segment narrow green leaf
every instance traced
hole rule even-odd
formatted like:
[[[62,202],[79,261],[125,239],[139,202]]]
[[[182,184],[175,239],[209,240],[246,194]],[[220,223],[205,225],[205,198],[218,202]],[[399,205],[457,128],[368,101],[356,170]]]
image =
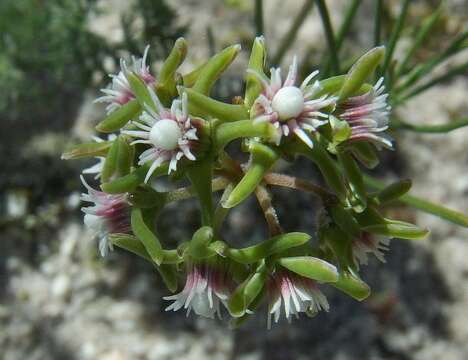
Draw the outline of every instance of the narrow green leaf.
[[[372,49],[361,57],[352,67],[348,73],[345,81],[341,89],[339,97],[341,102],[346,99],[360,89],[361,87],[370,76],[381,61],[384,56],[385,52],[385,48],[381,46]]]
[[[189,244],[188,251],[191,256],[196,259],[203,259],[208,257],[214,255],[214,251],[208,247],[213,239],[213,229],[208,226],[203,226],[195,232]]]
[[[139,102],[142,108],[145,105],[150,107],[157,112],[157,106],[152,99],[146,84],[134,73],[128,73],[127,76],[130,86],[138,102]]]
[[[408,223],[400,221],[393,220],[389,220],[386,224],[374,225],[367,226],[362,228],[362,230],[373,234],[381,235],[390,237],[394,237],[403,239],[414,240],[424,239],[429,233],[429,229],[423,229],[415,225]]]
[[[96,126],[96,130],[103,133],[110,133],[116,131],[120,129],[124,126],[131,120],[135,118],[141,112],[141,107],[136,99],[130,101],[116,110],[111,113],[103,120]]]
[[[404,180],[400,180],[389,185],[383,189],[377,194],[376,199],[379,203],[379,204],[383,204],[397,200],[411,189],[412,182],[409,178]]]
[[[280,253],[291,248],[306,244],[310,239],[310,235],[305,233],[293,232],[276,236],[255,245],[241,249],[234,249],[230,248],[226,249],[223,254],[235,261],[246,264],[254,263],[271,255],[274,254]]]
[[[346,272],[341,272],[337,282],[331,283],[331,285],[359,301],[366,299],[370,295],[371,291],[370,287],[363,281],[359,277]]]
[[[193,90],[201,93],[205,95],[209,95],[211,89],[214,84],[220,76],[232,62],[240,51],[242,46],[238,45],[234,45],[225,49],[216,55],[211,58],[203,67],[200,72],[193,86]]]
[[[336,282],[338,279],[338,272],[335,266],[321,259],[313,257],[307,256],[300,256],[296,257],[289,257],[280,259],[276,262],[282,266],[289,270],[302,276],[308,278],[321,282]]]
[[[358,203],[354,207],[356,211],[361,212],[364,210],[367,205],[367,194],[362,175],[362,173],[358,166],[352,157],[348,152],[340,151],[337,154],[340,163],[348,180],[352,195],[355,197]]]
[[[138,239],[142,242],[144,246],[151,258],[156,264],[160,265],[164,259],[164,255],[163,250],[161,244],[159,240],[153,232],[149,229],[144,220],[143,217],[142,209],[137,208],[133,208],[131,212],[131,222],[132,230]]]
[[[264,122],[255,124],[250,120],[241,120],[236,122],[223,123],[216,127],[214,136],[217,149],[219,150],[223,148],[229,143],[237,139],[244,138],[260,137],[268,140],[273,138],[276,134],[276,130],[271,123]]]
[[[344,232],[355,237],[359,237],[361,233],[361,229],[358,223],[354,217],[352,211],[344,208],[340,204],[331,206],[329,210],[333,220],[340,228]]]
[[[181,37],[176,40],[174,44],[173,48],[167,58],[164,62],[160,70],[158,78],[159,82],[165,85],[167,84],[174,83],[174,76],[179,66],[181,65],[185,58],[187,53],[187,44],[185,39]]]
[[[270,147],[253,141],[249,145],[249,150],[252,156],[248,170],[246,172],[242,178],[232,191],[226,201],[222,203],[222,206],[226,208],[231,208],[239,204],[247,198],[251,194],[252,194],[263,179],[264,174],[272,167],[279,157],[278,153]]]
[[[178,284],[177,271],[175,266],[170,264],[161,264],[160,266],[156,265],[156,268],[161,276],[162,279],[168,289],[173,293],[177,290]]]
[[[208,116],[219,119],[223,122],[227,122],[245,119],[249,116],[246,108],[242,105],[227,104],[216,100],[188,88],[184,89],[188,96],[190,113],[196,116],[206,117]]]
[[[139,185],[143,183],[149,168],[149,165],[144,165],[137,168],[129,174],[106,183],[101,184],[101,187],[104,192],[111,194],[115,194],[129,192],[133,192],[137,187]],[[152,178],[163,175],[166,175],[168,171],[168,164],[163,164],[154,171]]]
[[[468,216],[462,213],[432,202],[426,200],[409,194],[407,194],[401,197],[400,197],[399,201],[403,203],[414,207],[424,212],[434,215],[458,225],[468,228]],[[381,189],[385,188],[385,184],[380,181],[369,176],[365,176],[364,179],[367,185],[375,189]]]
[[[267,275],[264,269],[264,266],[260,266],[255,273],[251,275],[242,283],[235,289],[228,301],[228,309],[231,315],[236,318],[243,316],[249,308],[250,305],[260,293],[264,287]]]
[[[264,68],[266,60],[266,54],[265,41],[263,36],[259,36],[254,40],[248,65],[248,69],[256,72],[260,74],[264,74]],[[246,80],[246,89],[244,99],[244,104],[249,110],[261,92],[263,87],[259,81],[256,76],[246,71],[245,82]]]
[[[379,159],[377,155],[374,147],[370,144],[366,142],[356,142],[348,145],[349,149],[360,163],[369,169],[374,169],[379,163]]]
[[[84,143],[72,146],[72,147],[62,154],[61,159],[66,160],[85,158],[90,157],[105,156],[112,145],[112,141],[104,141],[102,142],[94,142]]]

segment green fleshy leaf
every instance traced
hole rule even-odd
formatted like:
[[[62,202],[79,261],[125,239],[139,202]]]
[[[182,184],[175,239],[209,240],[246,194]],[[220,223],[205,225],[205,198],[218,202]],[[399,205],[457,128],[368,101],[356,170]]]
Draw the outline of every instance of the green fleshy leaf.
[[[249,138],[258,137],[269,140],[274,138],[277,133],[275,127],[270,123],[264,122],[255,124],[250,120],[241,120],[239,121],[224,123],[216,127],[214,136],[216,148],[220,151],[232,141],[242,138]]]
[[[334,116],[330,115],[329,118],[329,123],[332,130],[333,140],[334,143],[338,144],[348,139],[351,135],[352,130],[347,121],[341,120],[340,120]]]
[[[151,107],[154,111],[158,111],[157,106],[152,99],[149,91],[146,84],[134,73],[128,73],[127,78],[131,88],[137,100],[140,104],[143,109],[144,105]]]
[[[331,285],[359,301],[366,299],[370,295],[371,291],[370,287],[356,275],[353,275],[347,272],[341,272],[337,282],[331,283]]]
[[[129,174],[120,178],[111,181],[107,183],[103,183],[101,187],[104,192],[111,194],[115,194],[129,192],[133,192],[139,185],[143,183],[149,168],[148,164],[139,167]],[[163,175],[166,175],[168,171],[168,164],[163,164],[156,169],[152,175],[152,178]]]
[[[176,72],[179,66],[181,65],[185,58],[187,53],[187,43],[185,39],[181,37],[176,40],[174,44],[173,48],[167,58],[164,62],[158,75],[158,82],[166,86],[172,83],[175,88],[174,77]]]
[[[162,264],[158,266],[156,264],[156,269],[157,269],[164,283],[169,290],[173,293],[177,290],[178,284],[177,270],[176,266],[169,264]]]
[[[369,233],[391,237],[399,238],[403,239],[414,240],[424,239],[429,233],[429,229],[424,229],[412,224],[401,221],[391,220],[387,220],[387,223],[378,225],[372,225],[363,227],[363,231],[369,232]]]
[[[164,257],[164,253],[161,244],[159,240],[153,232],[149,229],[144,220],[143,217],[142,209],[137,208],[133,208],[131,212],[131,224],[133,232],[136,236],[143,244],[146,250],[154,262],[159,265],[163,262]]]
[[[366,208],[367,204],[367,194],[363,179],[361,170],[351,155],[348,152],[340,151],[337,154],[338,159],[346,175],[351,192],[355,199],[350,199],[353,204],[353,208],[358,212],[362,212]]]
[[[347,99],[350,95],[354,94],[365,82],[371,75],[382,60],[385,54],[385,48],[382,46],[374,48],[362,56],[353,66],[348,73],[345,81],[342,87],[339,95],[340,101]]]
[[[72,146],[71,148],[62,154],[61,159],[66,160],[85,158],[90,157],[105,156],[112,145],[112,141],[104,141],[102,142],[94,142],[84,143]]]
[[[256,37],[253,43],[250,57],[248,65],[248,68],[263,75],[266,58],[266,51],[264,37],[260,36]],[[250,109],[254,102],[260,94],[262,90],[263,86],[255,76],[247,71],[245,78],[246,84],[246,88],[244,102],[245,106]]]
[[[255,245],[241,249],[236,249],[228,248],[223,251],[223,255],[228,257],[237,262],[247,264],[254,263],[258,261],[274,254],[280,253],[294,247],[296,247],[304,244],[310,240],[310,235],[298,232],[293,232],[276,236]]]
[[[335,266],[321,259],[315,257],[305,256],[300,256],[296,257],[289,257],[280,259],[276,262],[282,266],[289,270],[302,276],[308,278],[321,282],[336,282],[338,279],[338,272]]]
[[[397,200],[404,195],[411,189],[412,183],[411,179],[404,179],[406,180],[401,180],[393,183],[389,185],[382,190],[377,194],[376,199],[379,204],[383,204],[391,202]]]
[[[203,226],[195,232],[189,244],[188,253],[192,258],[197,259],[203,259],[215,255],[215,251],[212,250],[209,246],[213,238],[213,229],[208,226]]]
[[[188,96],[190,113],[196,116],[206,117],[208,116],[219,119],[222,122],[227,122],[245,119],[248,119],[248,113],[246,108],[242,105],[227,104],[213,99],[189,88],[184,89]]]
[[[278,153],[269,146],[252,141],[249,145],[249,150],[252,154],[252,158],[250,162],[250,166],[243,177],[230,194],[226,201],[222,203],[222,206],[226,208],[231,208],[239,204],[247,198],[251,194],[254,192],[259,184],[263,179],[264,174],[270,169],[279,157]]]
[[[377,155],[374,147],[370,144],[366,142],[357,142],[349,145],[348,146],[350,150],[356,158],[364,166],[369,169],[374,169],[379,163],[379,159]]]
[[[356,219],[354,218],[352,210],[349,210],[338,204],[338,205],[331,206],[329,210],[333,220],[340,228],[342,231],[355,237],[359,237],[361,233],[361,229]]]
[[[103,120],[96,126],[96,130],[100,132],[106,133],[110,133],[118,130],[125,126],[129,121],[137,117],[141,110],[141,106],[137,100],[132,100],[111,113]]]
[[[241,284],[235,289],[228,301],[228,309],[231,315],[236,318],[241,317],[246,314],[246,312],[249,308],[249,307],[261,292],[264,287],[267,275],[263,265],[260,265],[256,272],[251,275]]]
[[[155,264],[143,244],[137,238],[132,235],[126,234],[111,234],[110,237],[112,244],[135,254],[150,262],[154,265],[161,276],[165,284],[170,291],[174,293],[177,289],[177,277],[176,268],[172,265],[166,264],[162,264],[159,266]],[[176,260],[177,255],[175,251],[167,251],[165,258],[165,262],[172,263],[177,263],[183,261],[179,258]],[[171,260],[173,261],[166,261]]]
[[[133,162],[133,149],[127,142],[123,136],[118,136],[114,141],[112,145],[107,154],[101,174],[101,178],[103,182],[108,182],[112,177],[116,178],[121,177],[127,175],[130,171],[131,166]]]
[[[240,51],[242,47],[239,45],[234,45],[225,49],[211,58],[203,67],[200,72],[193,86],[193,90],[201,93],[205,95],[209,95],[211,89],[214,84],[220,76],[232,62]]]

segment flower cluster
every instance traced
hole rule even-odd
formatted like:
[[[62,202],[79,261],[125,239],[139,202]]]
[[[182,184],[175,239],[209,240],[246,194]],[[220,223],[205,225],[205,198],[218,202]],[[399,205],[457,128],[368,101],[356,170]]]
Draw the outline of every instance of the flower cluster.
[[[278,322],[282,313],[287,322],[303,313],[311,316],[331,308],[322,290],[331,286],[358,300],[366,298],[371,291],[358,274],[371,257],[384,261],[384,252],[388,251],[390,238],[414,239],[424,237],[427,231],[409,223],[386,218],[381,214],[380,205],[396,199],[409,190],[409,182],[398,182],[377,193],[367,191],[359,165],[376,165],[377,150],[394,147],[387,131],[390,113],[382,78],[375,84],[366,83],[383,57],[383,48],[375,48],[363,56],[346,75],[318,80],[318,70],[299,81],[297,60],[295,56],[284,81],[279,68],[273,68],[266,74],[263,67],[267,56],[263,38],[254,41],[248,68],[245,72],[246,92],[232,104],[213,99],[209,95],[214,84],[240,51],[239,45],[226,48],[192,73],[182,74],[178,70],[187,53],[186,40],[178,39],[157,77],[151,74],[148,62],[149,47],[145,49],[142,59],[133,57],[130,67],[121,59],[119,74],[111,75],[112,83],[95,102],[106,104],[107,115],[96,127],[109,137],[73,147],[62,156],[67,159],[89,157],[99,158],[99,162],[82,172],[100,182],[101,191],[90,187],[82,175],[82,181],[87,191],[81,198],[92,205],[83,208],[85,223],[99,239],[99,250],[104,257],[114,246],[130,251],[151,262],[161,275],[162,280],[173,294],[165,297],[170,303],[165,310],[181,310],[208,318],[221,317],[223,312],[232,316],[232,325],[239,325],[266,304],[267,325]],[[318,223],[315,237],[301,232],[284,232],[270,194],[271,186],[281,186],[314,194],[321,200],[324,220]],[[240,204],[254,194],[265,216],[270,236],[262,241],[253,239],[254,245],[238,248],[224,241],[222,222],[229,209]],[[201,225],[190,240],[181,239],[177,249],[168,249],[163,236],[155,228],[155,218],[168,203],[195,196],[199,200]],[[315,164],[325,180],[325,188],[309,181],[274,172],[275,165],[282,157],[290,161],[302,156]],[[165,192],[152,188],[152,181],[164,176],[175,183],[184,178],[192,184]],[[241,139],[242,149],[250,154],[245,164],[226,145],[235,143]],[[213,192],[224,190],[218,204],[214,204]],[[177,282],[185,274],[184,287]]]

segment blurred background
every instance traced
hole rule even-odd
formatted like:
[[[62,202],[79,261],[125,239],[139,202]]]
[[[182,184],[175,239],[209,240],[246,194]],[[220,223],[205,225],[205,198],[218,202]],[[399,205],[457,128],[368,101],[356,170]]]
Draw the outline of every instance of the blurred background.
[[[169,295],[152,267],[134,256],[117,250],[104,259],[98,258],[97,243],[81,223],[79,174],[88,161],[60,161],[60,154],[69,144],[90,140],[94,126],[104,115],[103,108],[92,103],[108,80],[106,73],[116,72],[119,57],[141,54],[146,44],[150,44],[150,59],[156,70],[178,36],[187,37],[190,55],[182,69],[187,71],[206,59],[209,55],[232,43],[241,43],[244,50],[214,90],[217,98],[228,100],[242,91],[242,75],[254,33],[253,0],[0,0],[0,248],[0,360],[70,359],[126,360],[201,359],[468,359],[468,230],[401,205],[386,209],[398,218],[410,220],[433,231],[428,239],[420,242],[393,241],[385,265],[374,261],[361,272],[364,279],[373,286],[373,295],[361,304],[332,289],[325,289],[331,305],[330,312],[273,327],[267,332],[264,308],[240,330],[230,330],[226,321],[210,321],[179,313],[165,313],[162,296]],[[385,179],[413,178],[414,193],[468,214],[468,127],[443,135],[427,135],[401,131],[395,134],[396,152],[381,152],[383,162],[375,172]],[[319,63],[327,49],[317,9],[300,1],[264,0],[264,29],[270,53],[287,65],[295,52],[307,62],[306,67]],[[438,124],[468,112],[468,77],[466,73],[418,95],[396,111],[411,124]],[[284,229],[314,232],[316,199],[287,191],[275,191],[275,200]],[[468,22],[468,0],[447,0],[444,15],[422,49],[414,56],[422,60],[435,53]],[[236,243],[259,240],[266,234],[261,212],[253,201],[231,211],[225,227],[227,238]],[[161,220],[161,229],[171,241],[188,238],[199,222],[195,202],[185,201],[169,207]],[[374,0],[363,0],[342,51],[351,58],[372,47]],[[437,1],[411,0],[406,27],[396,50],[397,56],[409,43],[422,18],[434,11]],[[401,1],[384,1],[384,32],[393,26]],[[348,0],[327,0],[333,25],[340,25]],[[305,177],[316,176],[313,166],[298,164],[284,169]],[[292,23],[302,13],[302,24],[293,39],[285,40]],[[466,49],[450,61],[459,62],[468,60]],[[292,43],[289,50],[282,49],[282,43]],[[445,62],[435,72],[444,70]]]

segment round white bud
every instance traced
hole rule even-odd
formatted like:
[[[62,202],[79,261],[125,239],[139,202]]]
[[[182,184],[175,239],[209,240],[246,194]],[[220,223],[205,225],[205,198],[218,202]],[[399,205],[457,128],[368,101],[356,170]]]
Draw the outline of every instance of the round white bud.
[[[182,132],[179,126],[175,120],[167,119],[162,119],[155,123],[151,129],[149,136],[149,139],[154,146],[161,149],[166,150],[173,150],[177,148],[179,139],[182,137]]]
[[[280,120],[286,120],[297,117],[303,110],[304,106],[304,97],[302,91],[298,87],[292,86],[288,86],[282,88],[277,92],[273,98],[272,103],[272,107],[274,111],[278,113]]]

